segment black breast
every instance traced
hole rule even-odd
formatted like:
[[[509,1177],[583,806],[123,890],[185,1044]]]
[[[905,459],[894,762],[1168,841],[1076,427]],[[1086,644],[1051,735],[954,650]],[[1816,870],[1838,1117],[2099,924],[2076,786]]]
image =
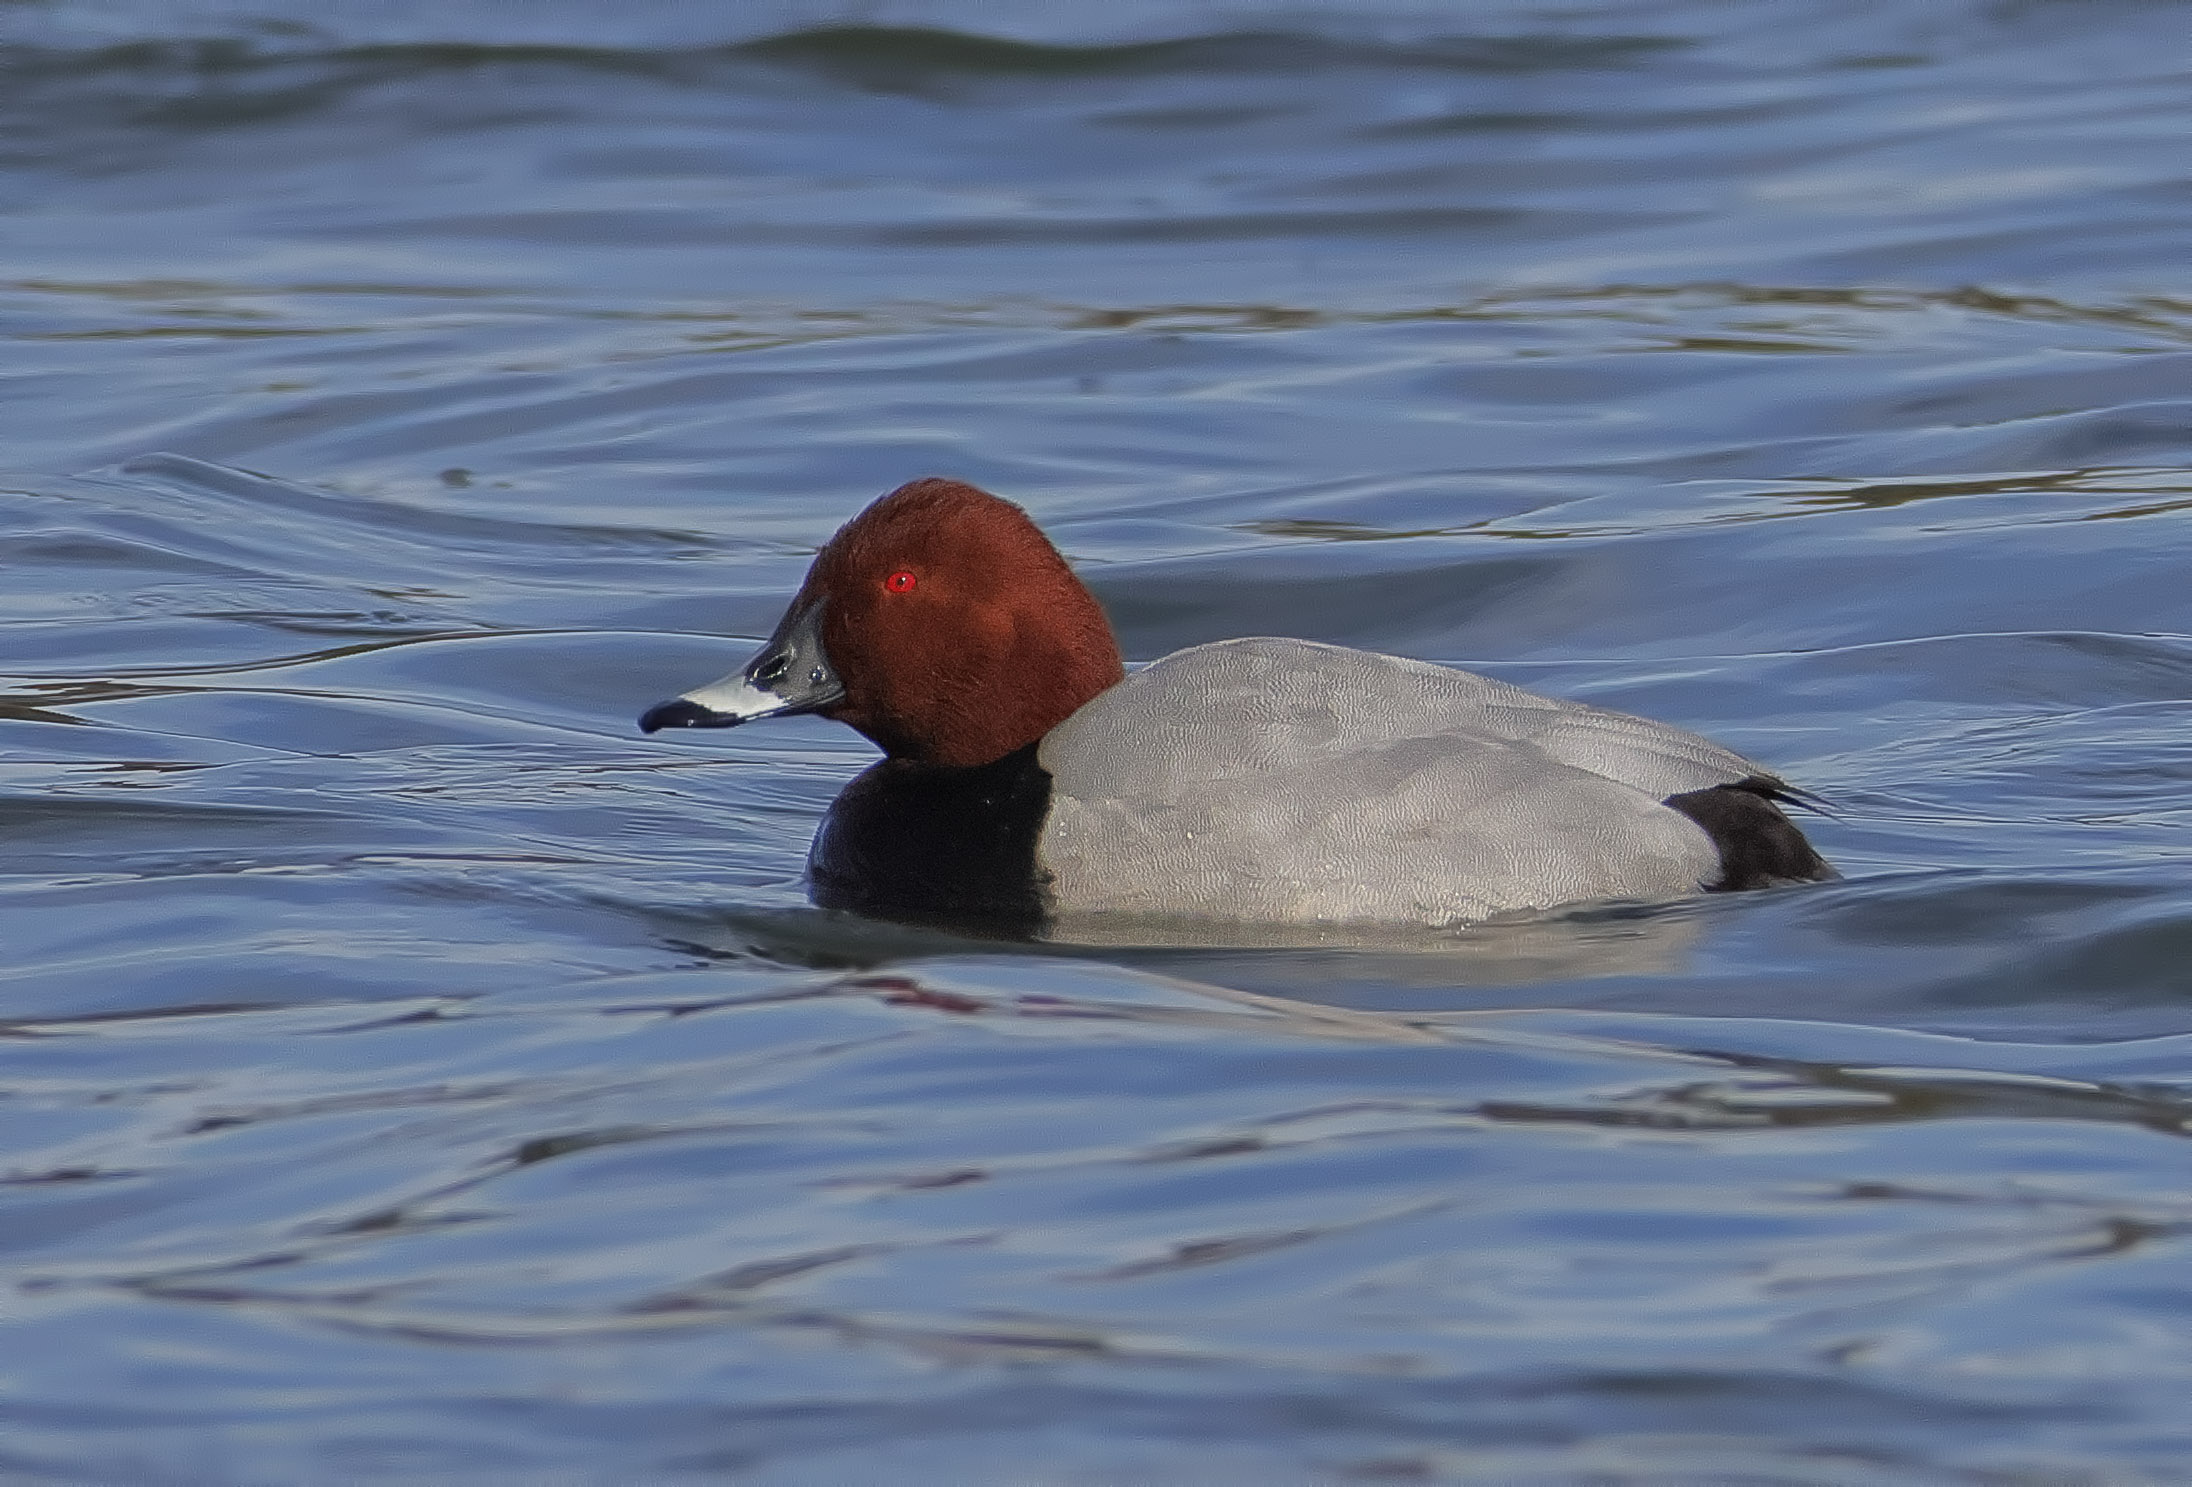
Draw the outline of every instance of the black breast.
[[[1024,937],[1039,927],[1046,914],[1045,878],[1036,865],[1036,841],[1051,804],[1051,777],[1037,761],[1035,744],[988,764],[960,769],[885,759],[855,779],[832,804],[810,851],[808,877],[816,904],[879,918]]]

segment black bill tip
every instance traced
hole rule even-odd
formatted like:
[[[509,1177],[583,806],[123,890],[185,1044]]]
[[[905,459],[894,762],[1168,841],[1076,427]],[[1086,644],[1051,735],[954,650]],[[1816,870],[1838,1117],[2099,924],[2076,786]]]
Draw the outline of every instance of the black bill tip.
[[[653,706],[640,717],[638,725],[642,733],[651,734],[666,728],[723,727],[735,726],[739,719],[712,710],[688,699],[678,698]]]

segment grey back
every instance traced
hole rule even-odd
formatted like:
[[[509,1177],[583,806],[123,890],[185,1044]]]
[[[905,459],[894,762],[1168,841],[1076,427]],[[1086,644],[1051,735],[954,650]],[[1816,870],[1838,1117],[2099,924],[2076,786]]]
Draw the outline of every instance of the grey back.
[[[1661,803],[1666,796],[1771,774],[1739,755],[1673,726],[1541,695],[1466,671],[1312,642],[1258,636],[1189,648],[1142,669],[1083,707],[1045,739],[1038,757],[1053,777],[1053,804],[1037,847],[1061,915],[1091,912],[1254,921],[1452,923],[1581,900],[1692,894],[1719,875],[1718,853],[1702,828]]]

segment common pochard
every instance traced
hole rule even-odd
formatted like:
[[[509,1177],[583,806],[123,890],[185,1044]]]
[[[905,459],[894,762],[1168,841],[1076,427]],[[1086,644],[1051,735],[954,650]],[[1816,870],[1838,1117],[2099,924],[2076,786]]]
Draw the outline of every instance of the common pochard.
[[[721,727],[811,712],[851,725],[886,756],[850,783],[830,808],[809,851],[810,886],[818,904],[894,919],[982,924],[1024,933],[1088,915],[1261,924],[1453,924],[1587,900],[1662,898],[1832,878],[1835,873],[1779,808],[1798,793],[1762,765],[1671,725],[1552,697],[1444,666],[1298,639],[1243,638],[1189,647],[1127,674],[1104,611],[1020,508],[958,481],[924,478],[882,496],[824,545],[777,629],[743,670],[648,710],[640,728]]]

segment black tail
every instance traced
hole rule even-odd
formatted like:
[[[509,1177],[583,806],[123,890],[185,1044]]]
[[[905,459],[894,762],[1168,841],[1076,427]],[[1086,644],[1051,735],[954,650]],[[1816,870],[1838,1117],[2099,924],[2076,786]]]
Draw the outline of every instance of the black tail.
[[[1737,782],[1670,796],[1663,803],[1692,820],[1710,836],[1720,856],[1722,876],[1706,887],[1709,892],[1740,891],[1793,883],[1831,880],[1841,875],[1821,857],[1781,808],[1783,802],[1819,809],[1816,799],[1768,777],[1753,776]]]

